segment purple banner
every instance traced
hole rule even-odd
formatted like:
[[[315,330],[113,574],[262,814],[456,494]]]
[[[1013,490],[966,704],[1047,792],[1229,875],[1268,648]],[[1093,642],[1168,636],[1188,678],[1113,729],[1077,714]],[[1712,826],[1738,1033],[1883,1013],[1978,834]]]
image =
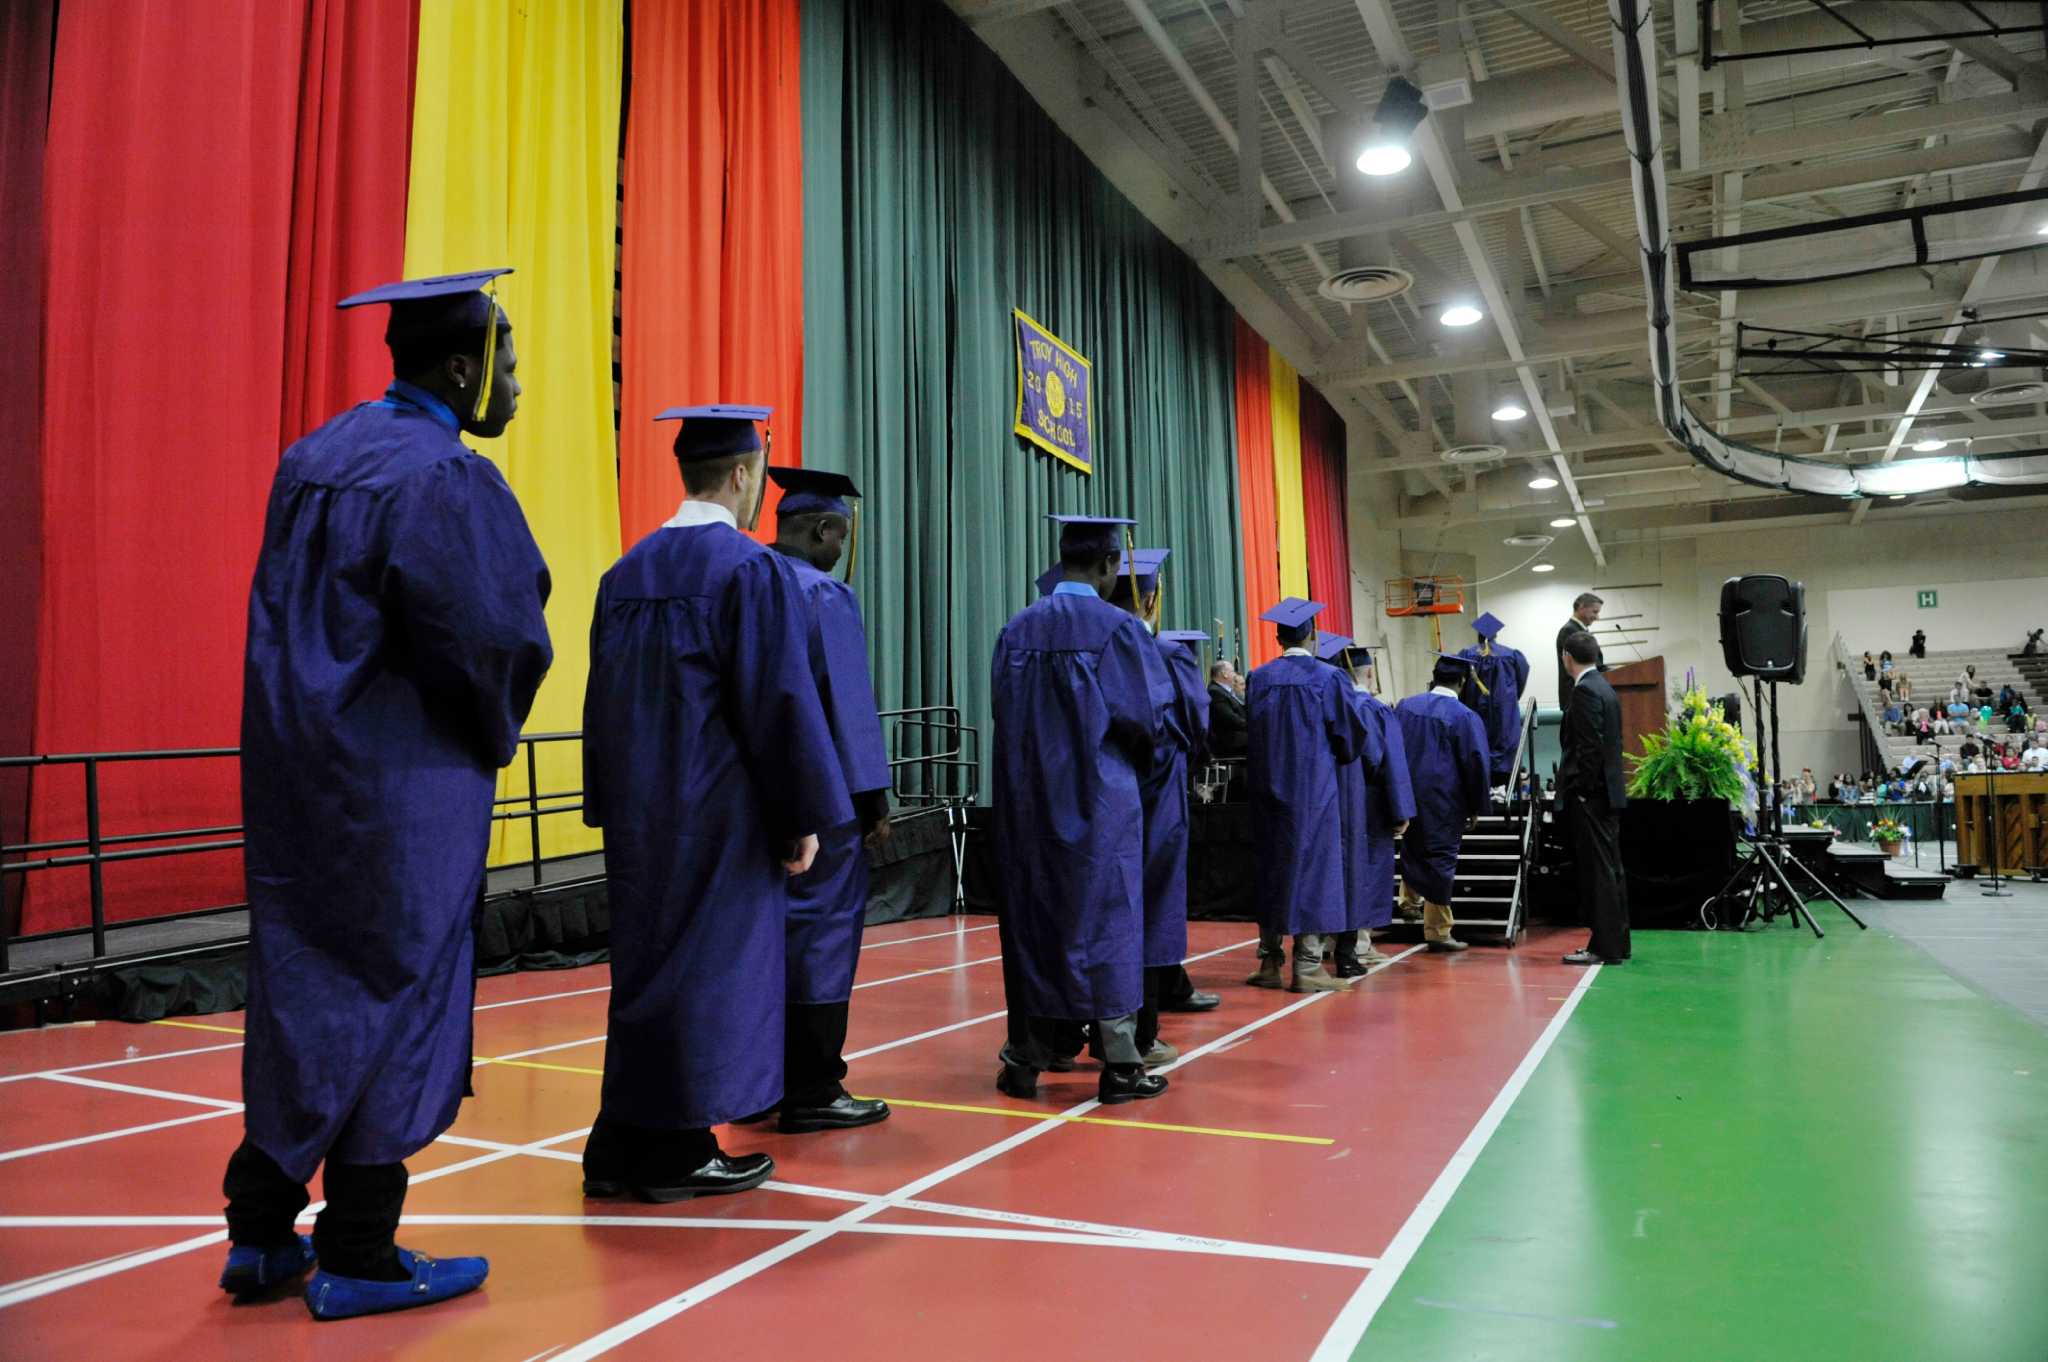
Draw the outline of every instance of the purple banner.
[[[1014,431],[1055,457],[1085,473],[1092,473],[1092,373],[1089,361],[1022,312],[1013,310],[1016,329],[1018,361],[1018,394]]]

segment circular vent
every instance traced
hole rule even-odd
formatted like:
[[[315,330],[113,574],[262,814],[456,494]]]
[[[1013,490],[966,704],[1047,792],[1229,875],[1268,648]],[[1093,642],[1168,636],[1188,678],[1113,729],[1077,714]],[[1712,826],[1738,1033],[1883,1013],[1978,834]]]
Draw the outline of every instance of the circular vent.
[[[1505,546],[1520,548],[1538,548],[1554,543],[1554,536],[1534,533],[1523,533],[1507,537],[1502,541]]]
[[[1483,464],[1498,461],[1506,457],[1507,452],[1504,446],[1496,444],[1467,444],[1444,449],[1439,456],[1444,463],[1460,465]]]
[[[2048,400],[2048,382],[2038,381],[2023,381],[1989,388],[1970,397],[1971,404],[1981,406],[1996,406],[2039,403]]]
[[[1406,294],[1413,286],[1415,280],[1409,272],[1391,266],[1372,265],[1342,269],[1320,284],[1317,290],[1324,298],[1341,303],[1361,303],[1391,299]]]

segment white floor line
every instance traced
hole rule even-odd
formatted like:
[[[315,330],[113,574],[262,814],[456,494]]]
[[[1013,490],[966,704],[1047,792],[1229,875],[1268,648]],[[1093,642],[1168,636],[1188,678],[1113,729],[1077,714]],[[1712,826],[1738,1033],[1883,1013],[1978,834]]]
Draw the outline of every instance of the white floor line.
[[[44,1076],[50,1081],[140,1096],[207,1106],[227,1111],[241,1111],[241,1102],[131,1085],[70,1074],[50,1074]]]
[[[843,1055],[843,1060],[848,1063],[962,1029],[1006,1017],[1007,1011],[1000,1010],[873,1046]]]
[[[162,1260],[227,1241],[225,1228],[174,1243],[0,1286],[0,1310]],[[510,1146],[411,1176],[410,1183],[415,1185],[569,1141],[588,1134],[588,1126],[523,1146]],[[307,1215],[315,1214],[325,1203],[317,1201],[307,1208]]]
[[[1588,966],[1563,1003],[1381,1255],[1380,1266],[1367,1276],[1330,1326],[1310,1362],[1342,1362],[1352,1354],[1420,1246],[1570,1018],[1602,966]]]
[[[856,991],[933,975],[941,974],[992,963],[999,963],[1002,957],[998,955],[920,970],[892,977],[855,984],[852,989]]]
[[[479,1057],[474,1061],[478,1065],[514,1061],[573,1048],[578,1048],[607,1040],[607,1034],[593,1036],[571,1041],[561,1042],[496,1056]]]
[[[875,1200],[855,1207],[836,1219],[756,1255],[565,1350],[553,1362],[587,1362],[805,1250],[908,1200],[1070,1123],[1052,1118],[1031,1126],[900,1187]],[[1202,1056],[1234,1044],[1267,1025],[1335,994],[1315,992],[1189,1052],[1159,1072],[1180,1068]],[[1091,1098],[1058,1114],[1063,1117],[1083,1116],[1101,1105]],[[1420,950],[1419,946],[1397,954],[1372,970],[1381,970]]]
[[[980,926],[956,928],[941,932],[890,940],[864,943],[860,948],[863,952],[905,944],[939,939],[952,938],[976,933],[997,930],[995,923]]]
[[[244,1043],[236,1041],[134,1056],[46,1070],[0,1075],[0,1084],[119,1067],[165,1059],[240,1049]]]
[[[487,1004],[479,1005],[472,1010],[479,1012],[609,992],[611,985],[606,985],[555,993],[518,998]]]
[[[51,1142],[45,1144],[0,1152],[0,1163],[61,1150],[232,1115],[240,1111],[238,1107],[232,1110],[217,1109],[160,1121]]]

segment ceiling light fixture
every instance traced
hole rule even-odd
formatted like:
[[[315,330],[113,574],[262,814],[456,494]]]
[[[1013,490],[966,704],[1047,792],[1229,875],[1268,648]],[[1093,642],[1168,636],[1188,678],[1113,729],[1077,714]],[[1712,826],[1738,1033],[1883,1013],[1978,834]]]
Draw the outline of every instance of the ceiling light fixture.
[[[1574,518],[1567,516],[1552,519],[1549,523],[1551,528],[1571,528],[1577,523]]]
[[[1439,320],[1442,325],[1449,327],[1463,327],[1472,325],[1480,321],[1484,314],[1478,307],[1468,302],[1461,301],[1448,304],[1439,315]]]
[[[1548,563],[1540,563],[1533,566],[1531,570],[1537,573],[1548,573],[1555,570],[1555,565]]]
[[[1528,411],[1519,388],[1511,384],[1499,388],[1496,393],[1492,419],[1501,422],[1514,422],[1527,418]]]
[[[1558,479],[1546,475],[1539,475],[1529,481],[1528,485],[1531,489],[1541,491],[1553,489],[1559,485]]]
[[[1938,452],[1946,447],[1946,441],[1942,439],[1933,437],[1926,437],[1914,442],[1911,447],[1915,452],[1924,453]]]
[[[1389,81],[1376,110],[1363,147],[1356,161],[1357,169],[1364,174],[1377,177],[1392,175],[1406,169],[1413,162],[1408,143],[1414,131],[1428,112],[1422,91],[1409,81],[1397,76]]]
[[[2005,352],[1994,349],[1986,348],[1978,351],[1978,360],[1986,362],[1996,362],[2006,358]]]

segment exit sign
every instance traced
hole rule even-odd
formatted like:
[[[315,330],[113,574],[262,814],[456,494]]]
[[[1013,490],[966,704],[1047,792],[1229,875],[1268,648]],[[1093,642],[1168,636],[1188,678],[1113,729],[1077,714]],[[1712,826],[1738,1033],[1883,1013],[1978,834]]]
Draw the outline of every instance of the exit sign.
[[[1935,589],[1917,591],[1917,607],[1925,609],[1938,608],[1938,593]]]

